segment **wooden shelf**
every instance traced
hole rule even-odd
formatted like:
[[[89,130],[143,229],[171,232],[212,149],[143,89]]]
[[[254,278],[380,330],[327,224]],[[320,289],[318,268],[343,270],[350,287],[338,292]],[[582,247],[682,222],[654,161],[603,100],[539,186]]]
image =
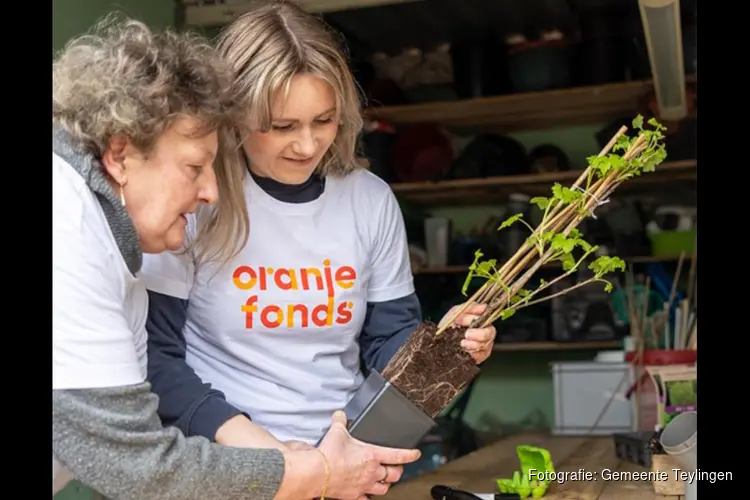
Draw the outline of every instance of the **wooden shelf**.
[[[418,205],[472,205],[500,203],[512,192],[522,192],[531,196],[542,195],[547,197],[554,182],[572,183],[581,175],[582,170],[536,174],[463,179],[429,182],[392,183],[391,188],[399,199]],[[618,189],[615,195],[652,185],[678,181],[693,180],[697,179],[697,160],[686,160],[684,161],[664,162],[653,172],[626,181]]]
[[[496,352],[509,351],[545,351],[563,350],[606,349],[618,349],[622,347],[622,341],[590,341],[586,342],[537,342],[515,343],[495,343],[492,350]]]
[[[209,1],[201,0],[179,0],[184,9],[185,25],[192,26],[212,27],[226,25],[254,7],[252,1],[234,0],[218,2],[213,0]],[[420,0],[298,0],[297,3],[304,9],[310,12],[317,13],[339,12],[347,10],[418,1]]]
[[[468,265],[451,265],[453,266],[448,266],[432,268],[424,268],[418,269],[413,272],[414,275],[437,274],[456,274],[468,272]],[[637,256],[622,258],[628,263],[653,263],[674,262],[679,260],[679,255],[675,256]],[[546,265],[546,268],[559,267],[558,263],[554,262]],[[689,260],[693,257],[686,255],[684,259]]]
[[[398,106],[370,107],[364,111],[368,118],[385,120],[395,124],[432,123],[455,127],[495,126],[506,132],[608,122],[615,119],[635,115],[640,107],[640,100],[654,89],[652,80],[645,80],[556,90],[524,93],[502,96]],[[686,78],[686,84],[694,83],[695,77],[691,75]]]

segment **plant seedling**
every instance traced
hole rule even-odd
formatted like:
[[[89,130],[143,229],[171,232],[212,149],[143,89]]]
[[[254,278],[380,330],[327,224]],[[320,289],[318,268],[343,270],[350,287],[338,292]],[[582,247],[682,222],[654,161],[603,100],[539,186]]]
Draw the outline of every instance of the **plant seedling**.
[[[509,318],[519,310],[567,293],[574,289],[594,283],[602,283],[607,291],[612,291],[612,284],[604,277],[611,272],[626,270],[623,260],[614,256],[599,256],[588,264],[593,276],[560,292],[543,295],[549,288],[574,272],[599,249],[585,241],[578,227],[583,220],[594,215],[596,208],[604,203],[624,181],[652,172],[667,157],[663,141],[665,128],[653,118],[646,123],[639,114],[631,123],[637,134],[632,139],[625,134],[627,127],[622,127],[599,154],[588,158],[588,166],[570,188],[557,183],[551,187],[551,197],[538,197],[530,200],[544,212],[541,221],[535,229],[519,214],[513,214],[501,224],[498,231],[515,224],[523,224],[529,229],[530,235],[511,258],[501,266],[494,260],[482,260],[483,254],[478,250],[462,291],[466,296],[469,282],[476,278],[484,279],[484,283],[455,313],[439,326],[427,321],[423,322],[394,356],[382,373],[384,378],[432,419],[447,407],[479,372],[473,360],[460,346],[467,327],[457,325],[456,320],[471,304],[486,304],[485,312],[469,327],[487,327],[496,321]],[[563,274],[548,282],[542,281],[535,289],[526,288],[529,281],[542,266],[556,261],[561,264]]]

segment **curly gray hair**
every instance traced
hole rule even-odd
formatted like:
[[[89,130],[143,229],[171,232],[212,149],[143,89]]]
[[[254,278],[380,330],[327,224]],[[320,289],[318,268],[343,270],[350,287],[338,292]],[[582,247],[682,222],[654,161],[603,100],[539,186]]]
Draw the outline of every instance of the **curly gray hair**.
[[[226,159],[236,154],[231,137],[243,109],[238,107],[232,79],[224,63],[207,40],[195,33],[166,31],[157,33],[149,29],[144,23],[112,14],[100,21],[91,32],[70,41],[53,62],[53,124],[63,128],[100,158],[112,137],[121,134],[127,136],[140,150],[147,151],[179,115],[186,115],[197,119],[201,126],[197,134],[219,131],[222,149],[215,165],[220,199],[212,211],[212,216],[199,229],[202,242],[210,242],[214,255],[228,260],[247,239],[248,219],[244,203],[240,205],[243,171],[233,171],[237,162]],[[202,249],[204,256],[211,250],[207,247]]]

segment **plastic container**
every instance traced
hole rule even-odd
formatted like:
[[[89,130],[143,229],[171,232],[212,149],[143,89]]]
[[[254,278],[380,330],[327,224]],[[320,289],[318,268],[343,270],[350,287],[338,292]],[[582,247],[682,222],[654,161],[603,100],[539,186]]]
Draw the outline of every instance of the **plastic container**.
[[[425,436],[436,426],[436,422],[418,408],[377,372],[373,370],[344,408],[348,421],[348,430],[352,437],[371,444],[388,447],[409,449],[417,447]]]
[[[552,435],[565,436],[611,435],[618,432],[630,432],[633,428],[633,406],[625,397],[623,393],[634,381],[632,368],[628,363],[588,361],[582,362],[551,362],[553,378],[555,423],[552,431]],[[600,415],[609,402],[609,406],[600,418]]]
[[[644,350],[642,363],[645,365],[659,366],[670,365],[689,364],[697,362],[697,351],[692,349],[686,350],[672,350],[653,349],[649,350]],[[637,351],[628,351],[624,359],[630,363],[634,362]]]
[[[655,433],[643,431],[645,432],[615,433],[613,437],[615,444],[615,451],[618,458],[647,468],[651,468],[652,462],[652,451],[650,446],[650,442]]]
[[[682,413],[671,420],[664,429],[661,435],[660,442],[666,453],[670,455],[677,461],[681,468],[682,472],[691,473],[697,470],[697,412],[689,411]],[[697,481],[685,481],[685,500],[697,500]]]
[[[683,252],[690,254],[694,249],[697,230],[685,230],[683,231],[662,231],[649,236],[651,242],[652,252],[653,256],[676,256]]]

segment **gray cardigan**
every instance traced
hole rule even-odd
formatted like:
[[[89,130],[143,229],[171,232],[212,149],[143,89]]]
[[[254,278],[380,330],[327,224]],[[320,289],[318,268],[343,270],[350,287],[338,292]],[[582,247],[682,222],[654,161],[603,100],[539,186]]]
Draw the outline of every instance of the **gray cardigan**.
[[[53,390],[52,413],[53,455],[79,480],[110,498],[118,500],[203,500],[209,498],[248,500],[271,500],[275,496],[284,474],[284,460],[280,451],[267,449],[239,449],[219,446],[202,437],[186,437],[175,427],[164,428],[157,413],[158,399],[151,391],[149,382],[136,385],[101,389]],[[124,258],[133,274],[140,270],[142,254],[132,222],[107,182],[100,162],[59,129],[53,131],[53,151],[74,167],[97,196]]]

